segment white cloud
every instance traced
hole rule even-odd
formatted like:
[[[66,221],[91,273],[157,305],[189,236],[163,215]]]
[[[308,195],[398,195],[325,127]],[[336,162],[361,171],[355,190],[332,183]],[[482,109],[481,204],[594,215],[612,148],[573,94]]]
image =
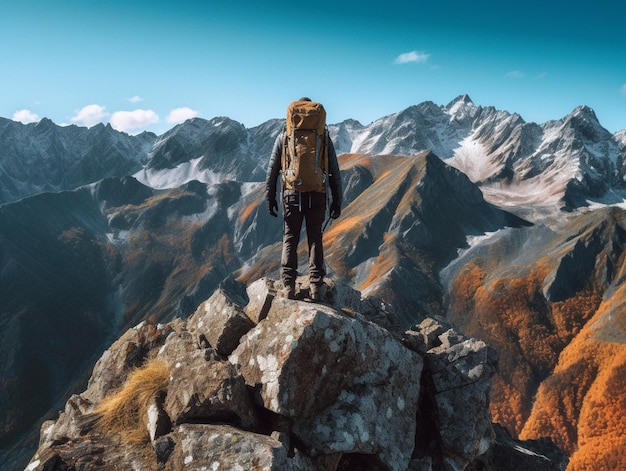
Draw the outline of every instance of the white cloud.
[[[621,88],[620,91],[622,95],[626,96],[626,83],[624,83]]]
[[[137,103],[143,101],[143,100],[144,99],[139,96],[136,95],[132,97],[127,101],[129,101],[133,103]]]
[[[180,107],[171,110],[166,119],[168,123],[176,124],[181,123],[189,119],[194,118],[198,116],[198,112],[188,107]]]
[[[86,106],[79,110],[77,110],[75,116],[69,120],[74,123],[88,127],[94,126],[96,124],[101,122],[110,115],[109,114],[104,106],[101,106],[96,104],[92,104]]]
[[[522,72],[518,70],[514,70],[507,73],[506,74],[507,77],[516,78],[524,78],[525,76],[526,75]]]
[[[40,121],[41,118],[36,114],[27,109],[17,110],[13,115],[13,120],[21,122],[24,124],[26,124]]]
[[[159,116],[152,110],[137,109],[133,111],[117,111],[112,114],[110,121],[112,127],[117,130],[129,133],[136,130],[144,128],[151,124],[159,123]]]
[[[429,58],[430,54],[424,52],[412,51],[411,52],[403,53],[396,58],[394,62],[396,64],[402,64],[414,62],[415,63],[422,63],[426,62]]]

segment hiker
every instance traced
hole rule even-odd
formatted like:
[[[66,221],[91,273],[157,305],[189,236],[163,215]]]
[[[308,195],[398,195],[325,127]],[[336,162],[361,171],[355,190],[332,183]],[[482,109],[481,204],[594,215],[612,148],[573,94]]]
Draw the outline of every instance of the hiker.
[[[304,97],[288,105],[285,129],[275,140],[266,179],[267,200],[269,213],[276,218],[278,208],[276,190],[279,173],[281,174],[281,197],[284,221],[283,242],[280,276],[285,289],[283,294],[290,299],[295,299],[295,285],[298,265],[297,252],[303,220],[305,220],[308,246],[309,264],[308,268],[310,287],[309,298],[314,301],[320,301],[320,291],[325,274],[322,235],[327,203],[327,188],[330,188],[332,200],[330,206],[329,218],[336,219],[341,215],[342,192],[340,176],[336,153],[326,127],[326,113],[322,105]]]

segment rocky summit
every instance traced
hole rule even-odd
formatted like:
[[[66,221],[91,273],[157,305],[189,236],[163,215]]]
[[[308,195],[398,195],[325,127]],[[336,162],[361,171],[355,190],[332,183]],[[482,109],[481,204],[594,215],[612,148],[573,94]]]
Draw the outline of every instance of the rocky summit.
[[[516,441],[491,421],[489,394],[498,361],[496,351],[480,340],[463,336],[442,319],[427,317],[406,331],[381,299],[364,296],[349,286],[326,279],[321,303],[306,302],[308,288],[306,280],[298,279],[296,300],[281,298],[279,283],[265,277],[247,286],[229,277],[188,319],[177,318],[166,324],[144,322],[125,332],[97,361],[85,391],[70,398],[57,419],[43,423],[39,447],[26,469],[30,471],[92,470],[392,470],[564,470],[568,459],[550,440]]]

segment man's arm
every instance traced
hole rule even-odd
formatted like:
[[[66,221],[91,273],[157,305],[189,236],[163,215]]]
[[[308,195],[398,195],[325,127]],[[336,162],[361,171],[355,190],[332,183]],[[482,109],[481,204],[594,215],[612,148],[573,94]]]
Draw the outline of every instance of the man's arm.
[[[329,185],[331,190],[332,200],[330,211],[331,217],[335,219],[338,218],[341,212],[342,198],[342,185],[337,156],[333,143],[329,136],[328,140],[329,176]]]
[[[268,211],[273,216],[277,216],[277,209],[276,190],[278,178],[281,169],[281,165],[283,141],[283,132],[276,137],[271,155],[266,177],[266,197],[268,205]]]

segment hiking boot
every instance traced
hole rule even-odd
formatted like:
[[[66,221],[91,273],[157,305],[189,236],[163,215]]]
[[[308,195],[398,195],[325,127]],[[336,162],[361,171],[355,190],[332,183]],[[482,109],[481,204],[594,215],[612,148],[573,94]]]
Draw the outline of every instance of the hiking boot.
[[[283,297],[284,297],[291,300],[295,299],[295,285],[290,284],[286,284],[283,290]]]
[[[317,302],[321,300],[321,284],[311,284],[310,287],[310,293],[309,297],[311,301]]]

